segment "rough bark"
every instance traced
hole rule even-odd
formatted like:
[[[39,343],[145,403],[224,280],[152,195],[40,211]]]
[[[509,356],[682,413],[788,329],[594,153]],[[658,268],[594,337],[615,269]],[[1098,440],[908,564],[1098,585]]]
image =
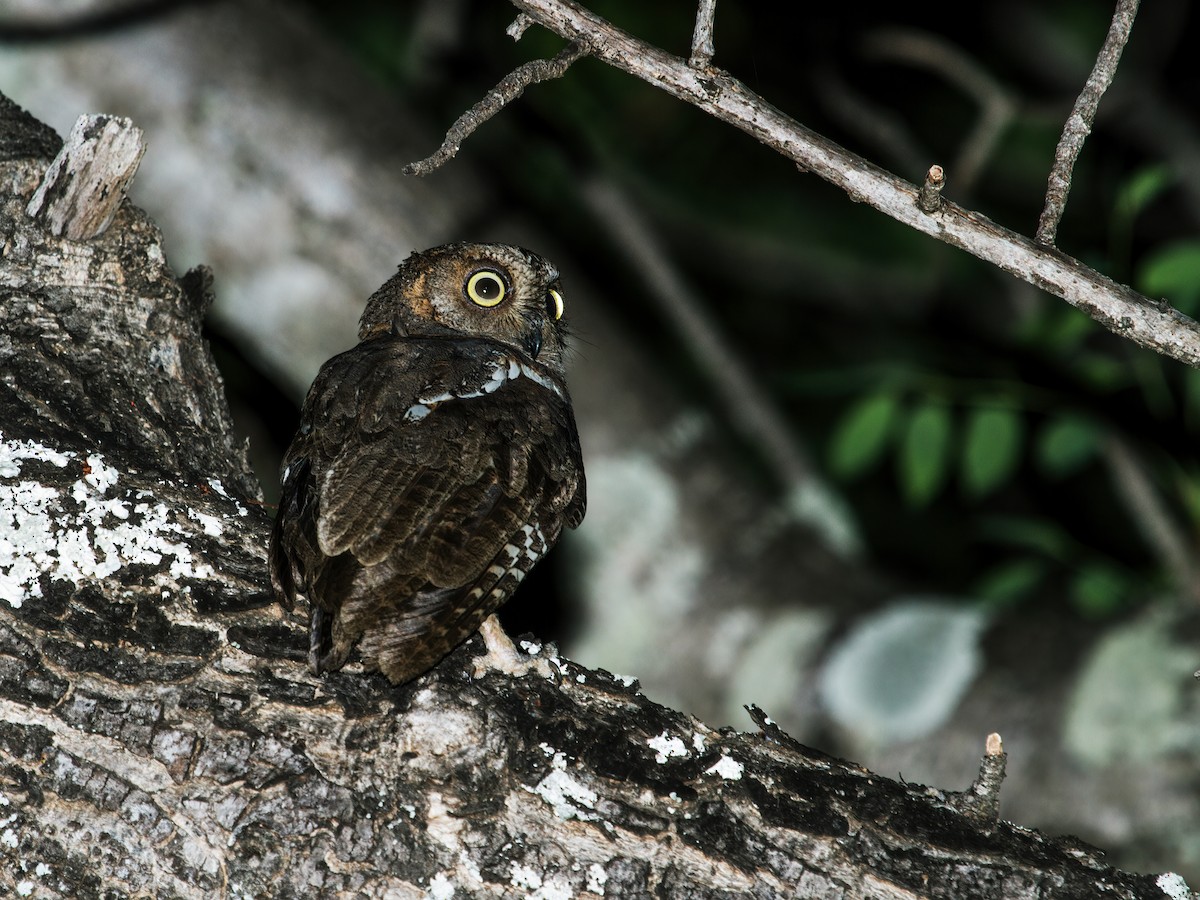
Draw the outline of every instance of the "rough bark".
[[[1107,869],[1092,850],[996,821],[955,795],[891,781],[797,745],[762,718],[760,734],[714,732],[696,720],[654,704],[622,679],[577,667],[545,647],[536,650],[547,664],[518,675],[472,668],[473,641],[417,682],[400,688],[351,668],[321,680],[307,675],[301,624],[269,601],[264,552],[268,522],[241,443],[233,438],[221,383],[199,332],[210,280],[202,269],[177,280],[166,266],[158,232],[144,214],[126,202],[107,231],[85,243],[56,237],[24,212],[49,164],[53,141],[10,104],[1,106],[0,215],[0,384],[0,789],[0,894],[49,897],[166,896],[457,896],[858,897],[1162,897],[1156,880]]]

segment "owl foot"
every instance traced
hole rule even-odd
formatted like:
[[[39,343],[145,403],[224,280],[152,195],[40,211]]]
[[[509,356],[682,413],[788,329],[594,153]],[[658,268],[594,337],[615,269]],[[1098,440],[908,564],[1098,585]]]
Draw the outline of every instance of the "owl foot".
[[[550,680],[554,677],[554,673],[548,661],[538,657],[529,657],[519,652],[505,632],[497,617],[493,614],[488,616],[481,625],[479,631],[487,649],[487,653],[474,659],[473,678],[481,678],[489,672],[500,672],[515,677],[520,677],[532,672]]]

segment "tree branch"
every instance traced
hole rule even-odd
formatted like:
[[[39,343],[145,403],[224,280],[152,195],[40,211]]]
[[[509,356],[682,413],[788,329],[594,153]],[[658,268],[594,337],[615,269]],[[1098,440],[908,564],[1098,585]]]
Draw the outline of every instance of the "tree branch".
[[[654,298],[704,372],[709,375],[729,421],[759,449],[783,490],[789,513],[815,530],[830,549],[852,559],[863,551],[857,523],[817,473],[807,455],[767,397],[768,393],[756,385],[751,372],[721,337],[719,329],[704,315],[680,272],[670,262],[665,248],[616,185],[592,181],[585,185],[581,194],[590,212],[638,272],[650,296]]]
[[[526,63],[510,73],[480,101],[455,121],[448,131],[440,148],[428,158],[407,164],[403,171],[405,175],[425,176],[436,170],[456,155],[463,141],[479,127],[510,103],[520,97],[526,88],[533,84],[560,77],[571,64],[589,53],[586,41],[573,40],[551,60],[535,60]],[[511,28],[516,35],[522,34],[527,24],[518,19]]]
[[[936,215],[921,211],[915,187],[804,127],[766,102],[728,74],[712,67],[701,72],[685,61],[637,39],[571,0],[512,0],[525,16],[567,39],[585,41],[596,58],[644,80],[742,130],[814,174],[845,190],[855,201],[864,202],[900,222],[960,248],[1070,303],[1110,330],[1141,345],[1192,366],[1200,365],[1200,324],[1164,303],[1146,298],[1072,258],[947,201]]]
[[[1090,132],[1101,99],[1115,76],[1118,64],[1138,10],[1140,0],[1119,0],[1110,28],[1092,71],[1074,105],[1055,151],[1055,160],[1049,176],[1045,203],[1036,231],[1036,242],[1050,246],[1054,245],[1058,226],[1064,213],[1075,163]]]

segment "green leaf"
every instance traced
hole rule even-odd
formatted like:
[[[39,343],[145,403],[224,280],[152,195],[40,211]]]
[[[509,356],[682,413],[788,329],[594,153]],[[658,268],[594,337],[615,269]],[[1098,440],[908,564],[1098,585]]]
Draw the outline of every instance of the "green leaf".
[[[1024,516],[989,516],[980,519],[980,535],[986,539],[999,543],[1031,549],[1039,552],[1050,558],[1061,561],[1066,560],[1071,553],[1073,542],[1069,534],[1060,526],[1053,521]]]
[[[1037,461],[1044,472],[1051,477],[1061,478],[1076,471],[1090,459],[1098,450],[1101,437],[1100,429],[1091,421],[1081,416],[1067,415],[1055,419],[1042,429],[1035,448]]]
[[[1093,563],[1080,571],[1073,580],[1071,586],[1071,600],[1080,612],[1090,617],[1101,618],[1109,616],[1121,606],[1129,591],[1129,580],[1126,575],[1114,567],[1104,563]]]
[[[1134,282],[1140,291],[1151,297],[1165,297],[1176,307],[1187,314],[1193,312],[1200,298],[1200,241],[1190,240],[1172,243],[1151,252],[1139,265]]]
[[[961,480],[968,494],[974,497],[982,497],[995,489],[1011,476],[1019,459],[1023,433],[1023,421],[1014,410],[1005,408],[985,408],[974,410],[967,421],[962,459]]]
[[[866,397],[848,410],[835,429],[830,448],[830,467],[833,472],[842,477],[857,475],[877,462],[885,447],[894,421],[897,404],[895,396],[890,393],[878,393]]]
[[[1046,577],[1049,568],[1043,560],[1026,558],[1005,563],[995,567],[976,583],[973,593],[993,606],[1007,605],[1023,598],[1033,591]]]
[[[1169,167],[1164,165],[1155,165],[1143,168],[1135,173],[1120,187],[1116,199],[1114,211],[1115,216],[1130,219],[1134,218],[1151,202],[1176,180]]]
[[[952,426],[949,412],[944,405],[937,403],[925,403],[917,408],[910,417],[903,438],[899,460],[901,483],[908,500],[914,506],[926,505],[937,492],[947,476]]]

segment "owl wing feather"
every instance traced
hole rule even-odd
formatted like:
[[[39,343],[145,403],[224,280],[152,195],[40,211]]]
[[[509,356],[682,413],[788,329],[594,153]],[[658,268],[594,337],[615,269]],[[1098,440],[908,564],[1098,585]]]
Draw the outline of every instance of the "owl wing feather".
[[[525,376],[499,380],[513,352],[491,342],[472,339],[410,339],[390,337],[369,340],[327,362],[311,389],[300,434],[286,456],[284,486],[271,552],[276,589],[287,604],[303,592],[313,606],[313,665],[318,671],[338,668],[361,637],[364,660],[398,682],[420,674],[464,638],[512,592],[536,559],[556,541],[564,523],[574,526],[582,517],[585,493],[577,434],[567,397]]]

